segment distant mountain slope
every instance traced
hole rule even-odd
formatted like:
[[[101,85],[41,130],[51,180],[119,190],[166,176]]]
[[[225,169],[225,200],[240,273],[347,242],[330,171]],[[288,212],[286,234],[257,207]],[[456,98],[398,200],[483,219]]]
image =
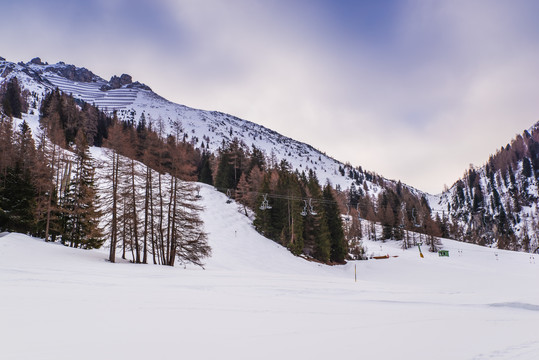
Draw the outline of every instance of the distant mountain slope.
[[[539,242],[539,122],[531,128],[525,131],[489,158],[485,165],[468,169],[462,178],[455,183],[451,188],[432,201],[434,206],[448,215],[450,222],[461,226],[450,235],[458,240],[509,249],[527,251],[537,251]]]
[[[278,162],[284,159],[300,172],[313,169],[322,185],[328,180],[333,186],[344,190],[349,188],[352,183],[363,186],[367,193],[376,197],[386,185],[396,187],[396,182],[365,171],[360,167],[355,168],[348,164],[344,164],[307,144],[291,139],[261,125],[220,112],[199,110],[171,102],[154,93],[148,86],[137,82],[133,82],[130,76],[125,74],[107,81],[94,74],[90,70],[61,62],[51,65],[42,62],[38,57],[27,63],[14,63],[0,59],[0,83],[14,76],[18,78],[20,83],[32,96],[35,101],[39,102],[47,92],[57,87],[75,98],[95,105],[109,113],[116,112],[119,119],[137,123],[143,118],[155,128],[161,123],[165,132],[179,135],[197,147],[215,151],[224,144],[236,138],[245,144],[249,148],[253,145],[264,151],[267,157]],[[404,185],[413,193],[420,197],[428,194]]]
[[[94,74],[89,70],[60,62],[51,66],[37,58],[27,63],[13,63],[0,58],[0,84],[15,76],[26,91],[27,99],[35,104],[30,108],[36,109],[46,93],[57,88],[79,100],[90,103],[109,113],[116,113],[119,119],[135,124],[143,120],[154,128],[192,143],[197,148],[214,152],[236,138],[248,148],[255,146],[263,151],[268,159],[277,163],[284,159],[298,172],[314,170],[321,185],[328,181],[336,188],[345,191],[353,187],[359,190],[359,197],[369,196],[374,210],[378,213],[370,219],[385,222],[387,226],[413,229],[426,224],[418,219],[418,202],[429,203],[431,217],[439,217],[443,236],[474,243],[518,250],[533,251],[539,246],[539,227],[537,219],[539,204],[539,124],[526,131],[488,160],[485,166],[468,170],[463,178],[455,183],[450,189],[439,195],[430,195],[414,188],[350,165],[341,163],[310,145],[291,139],[261,125],[222,112],[199,110],[171,102],[156,94],[147,85],[136,82],[128,75],[114,76],[108,81]],[[407,189],[407,195],[402,195],[402,188]],[[386,193],[393,196],[380,197]]]

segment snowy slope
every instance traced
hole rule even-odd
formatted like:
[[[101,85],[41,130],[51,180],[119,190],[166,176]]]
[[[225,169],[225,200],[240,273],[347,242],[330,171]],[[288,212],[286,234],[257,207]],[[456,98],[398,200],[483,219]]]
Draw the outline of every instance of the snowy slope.
[[[113,89],[106,91],[101,91],[100,88],[107,83],[103,80],[88,83],[71,81],[55,74],[47,73],[42,74],[46,80],[50,81],[54,87],[57,87],[67,94],[71,94],[75,97],[89,103],[91,103],[106,111],[110,111],[124,109],[133,104],[138,94],[138,89],[126,88]]]
[[[205,184],[198,184],[201,188],[200,194],[203,198],[205,209],[201,217],[205,225],[205,231],[209,233],[211,241],[212,257],[207,260],[207,268],[231,271],[247,272],[260,271],[288,274],[311,274],[318,268],[322,267],[318,264],[309,262],[293,255],[285,248],[274,242],[265,238],[255,231],[249,218],[247,218],[235,203],[226,204],[227,196]]]
[[[462,177],[450,188],[440,195],[428,197],[431,207],[444,212],[452,222],[459,224],[463,232],[457,239],[521,251],[537,251],[539,244],[539,166],[537,152],[539,148],[539,123],[536,123],[490,157],[483,166],[469,168]]]
[[[166,358],[224,359],[329,358],[412,359],[535,359],[539,353],[539,336],[536,329],[539,318],[539,288],[535,287],[539,274],[539,264],[527,254],[499,251],[443,239],[444,248],[450,249],[450,258],[444,258],[428,253],[421,259],[416,248],[403,251],[396,242],[366,242],[370,252],[389,253],[390,259],[352,262],[344,266],[330,267],[298,259],[273,242],[258,235],[233,204],[227,204],[223,195],[203,185],[201,193],[206,210],[203,215],[214,255],[203,269],[105,262],[107,250],[86,251],[50,244],[18,234],[0,235],[0,314],[1,359],[143,359]],[[357,266],[358,281],[354,283],[354,266]]]
[[[221,112],[200,110],[173,103],[152,92],[147,86],[138,83],[126,84],[117,89],[103,90],[103,87],[110,83],[86,69],[64,64],[63,62],[51,65],[31,62],[17,64],[6,61],[0,61],[0,83],[16,75],[23,87],[33,94],[38,103],[45,93],[57,87],[64,92],[70,94],[74,97],[96,105],[102,110],[110,112],[116,111],[120,119],[138,122],[143,114],[147,122],[152,122],[154,128],[158,128],[158,122],[162,121],[165,132],[177,134],[173,124],[181,124],[180,136],[185,137],[197,147],[209,148],[212,152],[236,137],[250,148],[254,145],[265,152],[267,157],[274,155],[277,162],[285,158],[299,172],[311,169],[316,173],[321,184],[325,184],[329,180],[334,186],[340,186],[343,190],[349,188],[354,180],[349,177],[352,167],[336,160],[307,144],[299,142],[260,125]],[[381,186],[366,179],[368,192],[375,197],[381,190]],[[411,188],[412,193],[424,194],[418,190]],[[346,168],[343,176],[338,168]]]

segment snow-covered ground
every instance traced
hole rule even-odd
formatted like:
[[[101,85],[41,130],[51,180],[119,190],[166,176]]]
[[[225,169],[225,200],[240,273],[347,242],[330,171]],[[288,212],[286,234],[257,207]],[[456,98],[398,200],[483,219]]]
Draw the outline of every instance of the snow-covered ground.
[[[203,215],[213,252],[204,269],[189,266],[172,268],[152,265],[136,265],[124,262],[113,264],[106,262],[107,250],[88,251],[69,248],[16,234],[0,234],[0,359],[70,359],[330,359],[537,359],[539,355],[539,286],[539,261],[524,253],[514,253],[443,240],[444,248],[451,252],[448,258],[426,252],[422,260],[416,248],[403,251],[396,242],[365,242],[370,251],[395,256],[388,259],[351,262],[343,266],[324,266],[297,258],[273,242],[258,235],[234,204],[225,204],[226,196],[202,185],[201,193],[206,210]],[[357,283],[353,280],[355,265],[357,269]]]

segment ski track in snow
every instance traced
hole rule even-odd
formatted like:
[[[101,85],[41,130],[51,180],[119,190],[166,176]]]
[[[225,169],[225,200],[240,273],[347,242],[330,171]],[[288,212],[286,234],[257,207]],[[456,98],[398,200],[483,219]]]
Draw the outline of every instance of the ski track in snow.
[[[235,203],[226,204],[226,196],[205,185],[200,185],[205,209],[202,215],[214,255],[206,261],[205,270],[194,266],[165,267],[152,265],[136,265],[119,259],[117,264],[107,263],[107,249],[88,251],[68,248],[15,233],[0,237],[0,340],[0,358],[53,360],[110,358],[117,359],[189,358],[204,359],[348,358],[393,359],[536,359],[539,353],[539,336],[536,330],[539,318],[538,264],[531,262],[528,254],[494,250],[443,239],[444,248],[450,251],[449,259],[426,252],[422,260],[416,248],[401,250],[398,242],[365,242],[369,251],[396,256],[389,259],[351,262],[342,266],[325,266],[295,257],[279,245],[258,235]],[[358,281],[354,283],[354,265],[357,266]]]
[[[505,348],[500,350],[496,350],[486,354],[481,354],[473,358],[475,360],[498,359],[533,359],[538,357],[539,351],[539,341],[530,341]]]

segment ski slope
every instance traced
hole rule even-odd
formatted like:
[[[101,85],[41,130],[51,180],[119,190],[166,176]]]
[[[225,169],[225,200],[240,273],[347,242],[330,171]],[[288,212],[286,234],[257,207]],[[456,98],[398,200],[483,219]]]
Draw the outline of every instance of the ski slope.
[[[0,234],[0,358],[13,360],[28,359],[52,360],[91,359],[328,359],[536,359],[539,355],[539,287],[539,260],[522,253],[514,253],[443,240],[444,248],[450,251],[450,258],[441,258],[424,250],[425,258],[419,258],[417,247],[402,251],[397,242],[365,242],[369,253],[397,256],[388,259],[351,262],[343,266],[325,266],[295,257],[277,244],[258,235],[234,203],[226,205],[226,197],[207,186],[200,185],[205,209],[202,215],[214,253],[203,269],[191,266],[171,268],[151,265],[135,265],[127,262],[107,263],[107,249],[88,251],[51,244],[19,234]],[[354,281],[354,266],[357,266],[357,282]]]

